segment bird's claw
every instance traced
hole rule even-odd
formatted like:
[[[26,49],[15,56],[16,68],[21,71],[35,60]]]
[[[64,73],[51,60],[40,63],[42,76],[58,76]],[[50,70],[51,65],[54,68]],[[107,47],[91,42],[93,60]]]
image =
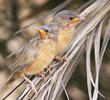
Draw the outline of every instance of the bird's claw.
[[[46,67],[46,73],[47,71],[50,75],[50,66]]]
[[[46,78],[45,77],[45,73],[41,72],[40,72],[36,75],[38,76],[45,80]]]
[[[32,83],[28,84],[27,83],[27,87],[31,87],[33,94],[34,92],[37,96],[38,94],[38,93],[36,89],[34,84]]]
[[[62,62],[65,61],[67,61],[67,57],[63,56],[62,57],[56,56],[56,58],[55,59]]]

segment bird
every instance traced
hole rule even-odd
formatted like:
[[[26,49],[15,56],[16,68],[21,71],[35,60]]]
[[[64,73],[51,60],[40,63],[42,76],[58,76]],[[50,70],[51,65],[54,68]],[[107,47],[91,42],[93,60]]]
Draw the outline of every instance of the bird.
[[[56,58],[57,60],[61,60],[62,62],[62,59],[66,60],[66,57],[63,56],[61,57],[57,55],[61,54],[66,49],[68,45],[71,41],[73,39],[74,33],[75,30],[77,25],[83,20],[86,18],[80,18],[77,14],[72,11],[68,10],[63,10],[59,12],[53,17],[53,20],[48,23],[48,26],[54,27],[54,29],[58,30],[56,31],[57,35],[57,41],[56,54]]]
[[[52,29],[53,28],[46,25],[42,25],[35,29],[38,31],[38,35],[37,35],[29,41],[15,53],[16,57],[14,60],[14,63],[12,63],[11,75],[6,83],[7,84],[11,82],[13,80],[20,76],[24,78],[31,86],[32,90],[37,94],[37,92],[35,86],[29,78],[27,78],[27,75],[35,75],[39,73],[49,65],[54,58],[55,57],[55,53],[57,40],[57,36],[56,32]]]

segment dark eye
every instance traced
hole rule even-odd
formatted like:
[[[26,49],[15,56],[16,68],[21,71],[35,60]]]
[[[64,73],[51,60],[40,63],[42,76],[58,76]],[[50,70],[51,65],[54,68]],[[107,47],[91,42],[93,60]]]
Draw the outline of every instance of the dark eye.
[[[48,32],[48,30],[45,30],[45,32]]]
[[[69,17],[70,20],[74,19],[72,18],[74,17]]]

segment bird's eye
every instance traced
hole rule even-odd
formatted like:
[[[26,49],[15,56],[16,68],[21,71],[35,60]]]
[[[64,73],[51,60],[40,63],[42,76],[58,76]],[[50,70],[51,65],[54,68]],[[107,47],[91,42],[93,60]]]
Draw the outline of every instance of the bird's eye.
[[[72,18],[74,17],[69,17],[70,20],[74,19]]]
[[[45,32],[48,32],[48,30],[45,30]]]

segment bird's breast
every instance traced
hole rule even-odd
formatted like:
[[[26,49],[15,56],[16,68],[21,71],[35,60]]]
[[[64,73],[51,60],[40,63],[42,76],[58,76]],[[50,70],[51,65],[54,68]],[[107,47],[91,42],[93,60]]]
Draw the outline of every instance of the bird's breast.
[[[57,55],[64,51],[65,49],[73,38],[73,31],[71,30],[62,30],[58,32],[58,38],[56,50],[56,55]]]
[[[38,48],[39,48],[39,54],[37,58],[33,61],[31,65],[24,70],[24,73],[29,75],[33,75],[38,73],[48,66],[54,58],[55,57],[56,43],[54,41],[50,40],[43,40],[45,41],[41,43]]]

